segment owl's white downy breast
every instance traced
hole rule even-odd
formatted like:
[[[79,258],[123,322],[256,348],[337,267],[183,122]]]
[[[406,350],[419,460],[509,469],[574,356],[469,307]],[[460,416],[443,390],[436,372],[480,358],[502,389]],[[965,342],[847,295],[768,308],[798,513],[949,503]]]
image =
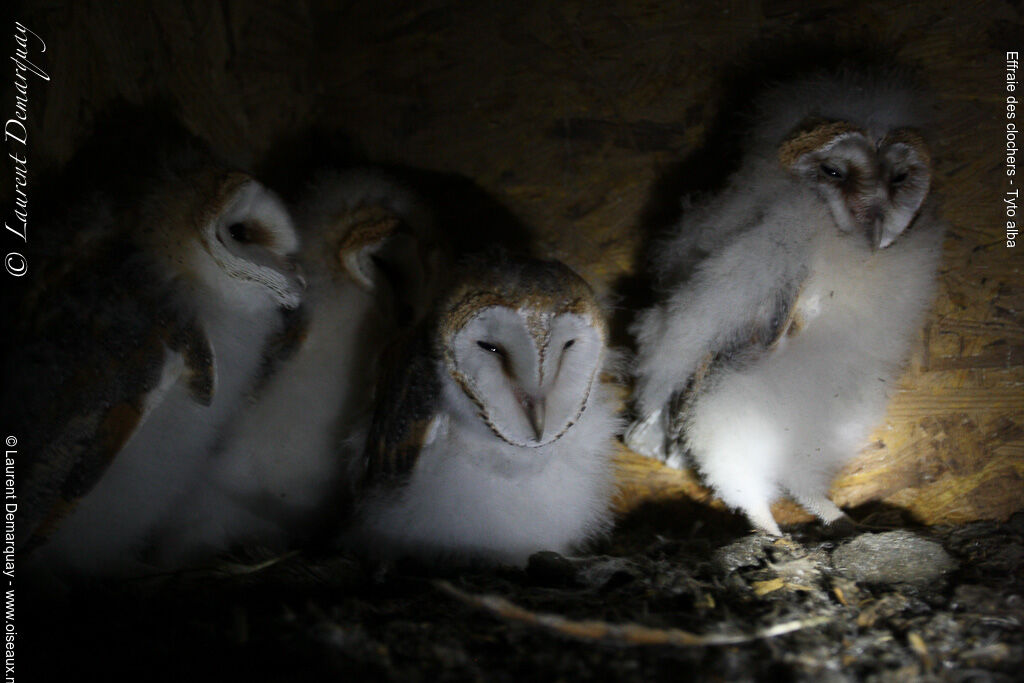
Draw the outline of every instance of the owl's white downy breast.
[[[516,447],[496,440],[490,432],[452,428],[451,418],[439,417],[432,442],[423,448],[406,484],[396,490],[378,491],[367,501],[361,515],[360,542],[372,547],[372,553],[387,556],[411,554],[432,559],[479,559],[522,565],[532,553],[545,549],[565,553],[611,528],[610,501],[614,485],[610,452],[615,434],[620,427],[615,400],[606,385],[596,385],[587,408],[576,423],[558,441],[535,448]]]
[[[350,483],[345,478],[360,452],[351,435],[364,429],[381,352],[400,330],[397,301],[411,301],[405,308],[419,317],[418,297],[429,297],[439,256],[431,243],[432,218],[412,191],[377,169],[357,169],[346,172],[324,172],[316,177],[296,206],[296,222],[303,241],[299,257],[308,283],[302,310],[293,324],[294,347],[275,361],[238,416],[225,428],[214,452],[189,494],[181,499],[183,513],[167,531],[162,547],[163,563],[178,566],[200,563],[236,547],[257,547],[279,552],[302,545],[333,523]]]
[[[111,209],[98,213],[106,222],[85,226],[91,240],[63,266],[74,286],[62,293],[76,302],[75,316],[91,317],[95,326],[105,326],[109,339],[84,339],[91,326],[67,324],[53,349],[73,338],[93,356],[109,356],[110,366],[75,373],[64,355],[55,354],[56,371],[79,377],[79,382],[44,389],[61,393],[61,413],[45,417],[53,423],[52,443],[39,456],[39,466],[25,477],[30,487],[48,488],[49,502],[39,495],[41,509],[63,500],[72,511],[40,537],[38,549],[28,557],[30,565],[64,575],[124,575],[151,572],[154,553],[160,550],[162,530],[182,512],[178,501],[188,496],[223,428],[240,409],[262,366],[268,339],[282,328],[284,308],[297,306],[304,286],[290,254],[298,243],[290,217],[280,200],[248,175],[224,169],[199,150],[140,184],[139,196],[95,199]],[[59,467],[67,468],[64,485],[42,478]],[[53,317],[51,300],[40,298],[36,315]],[[86,269],[95,258],[107,268],[80,273],[78,258]],[[90,471],[90,482],[75,480]]]
[[[823,232],[816,242],[816,255],[795,305],[794,319],[801,321],[799,332],[781,337],[775,347],[752,363],[719,370],[707,390],[694,397],[687,421],[688,442],[704,475],[712,482],[726,503],[744,510],[764,528],[774,528],[766,503],[788,493],[821,518],[836,514],[824,495],[840,467],[865,444],[871,431],[881,419],[912,338],[931,299],[932,289],[921,284],[930,281],[940,252],[934,233],[927,227],[902,237],[901,251],[875,251],[851,236]]]
[[[680,467],[688,455],[726,503],[745,512],[757,528],[778,535],[769,504],[786,494],[827,523],[844,515],[827,497],[829,486],[842,465],[856,454],[884,413],[890,389],[906,359],[932,297],[944,226],[930,200],[933,159],[923,136],[919,93],[893,73],[869,74],[848,70],[832,74],[819,73],[772,89],[760,99],[759,118],[747,133],[747,155],[722,192],[696,200],[660,247],[654,270],[666,292],[661,302],[639,315],[632,328],[638,342],[636,421],[625,436],[628,445]]]
[[[163,541],[153,534],[189,510],[188,502],[195,491],[196,476],[204,467],[219,428],[239,409],[241,396],[249,388],[260,364],[266,322],[248,315],[221,318],[209,328],[212,346],[232,360],[221,364],[213,402],[208,406],[198,405],[183,384],[176,380],[117,456],[103,477],[32,559],[44,566],[86,574],[134,574],[148,572],[149,560],[140,555],[155,542],[158,547]]]
[[[562,263],[512,257],[498,253],[476,257],[464,264],[415,343],[394,359],[397,370],[387,374],[367,441],[365,490],[343,542],[356,550],[381,558],[412,554],[432,561],[475,561],[523,564],[531,553],[542,550],[569,551],[609,528],[613,477],[614,436],[619,427],[616,402],[601,375],[609,362],[604,318],[588,285]]]

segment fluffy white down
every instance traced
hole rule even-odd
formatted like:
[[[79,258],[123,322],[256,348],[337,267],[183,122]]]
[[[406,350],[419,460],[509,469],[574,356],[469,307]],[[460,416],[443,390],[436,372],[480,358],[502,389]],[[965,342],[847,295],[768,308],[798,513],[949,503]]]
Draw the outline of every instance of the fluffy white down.
[[[725,369],[712,379],[711,387],[696,397],[686,430],[689,447],[706,479],[729,505],[742,509],[760,527],[778,534],[767,505],[785,492],[827,522],[842,514],[827,498],[828,487],[840,468],[863,446],[871,430],[883,417],[889,392],[932,299],[934,274],[941,247],[941,228],[928,216],[921,216],[918,223],[891,248],[874,252],[856,235],[844,236],[833,230],[821,230],[814,238],[810,271],[799,301],[798,312],[805,328],[750,364]]]
[[[761,530],[779,533],[768,504],[787,493],[823,520],[831,521],[843,514],[826,496],[833,478],[846,461],[854,455],[883,416],[888,395],[931,300],[944,229],[927,200],[905,233],[900,234],[909,213],[880,250],[872,251],[866,235],[856,231],[843,235],[827,202],[807,183],[780,166],[779,144],[810,118],[849,122],[876,144],[895,129],[922,127],[927,101],[897,73],[866,74],[850,70],[818,74],[774,88],[759,100],[757,122],[746,134],[743,163],[722,192],[687,206],[674,234],[661,244],[653,268],[665,295],[663,302],[640,315],[632,330],[638,341],[637,406],[641,416],[625,435],[628,446],[679,466],[688,447],[706,479],[731,506],[742,509]],[[690,399],[682,442],[665,448],[665,405],[715,353],[735,354],[716,363]],[[768,350],[756,348],[735,352],[795,294],[801,285],[796,311],[803,326]]]
[[[370,352],[360,343],[381,338],[380,322],[373,319],[375,301],[353,285],[330,291],[331,297],[314,295],[310,308],[312,318],[303,345],[227,429],[204,471],[180,502],[181,513],[162,532],[160,563],[171,568],[197,563],[239,545],[254,545],[275,550],[286,549],[291,541],[301,539],[338,486],[339,465],[358,456],[357,450],[346,454],[342,437],[353,421],[364,415],[368,393],[372,384]]]
[[[54,536],[32,556],[32,561],[60,573],[103,575],[131,575],[152,571],[153,565],[143,553],[154,541],[159,529],[185,509],[175,503],[189,498],[197,475],[204,467],[220,427],[236,411],[259,366],[264,340],[280,319],[276,306],[266,296],[264,310],[240,312],[230,307],[206,305],[206,327],[217,362],[216,391],[211,406],[198,405],[173,371],[181,369],[180,359],[172,359],[164,375],[174,384],[162,387],[163,398],[151,397],[153,408],[91,492],[61,524]]]
[[[182,356],[169,350],[160,385],[146,397],[146,415],[100,480],[60,525],[52,537],[31,556],[31,563],[59,574],[100,575],[136,575],[154,571],[165,539],[162,531],[190,510],[193,495],[222,429],[239,410],[257,375],[268,338],[281,327],[281,305],[296,305],[301,294],[298,285],[282,272],[273,271],[280,281],[266,282],[230,273],[199,240],[175,240],[170,243],[157,241],[148,246],[164,270],[153,273],[155,288],[166,287],[182,310],[194,313],[209,343],[214,359],[214,390],[210,406],[200,405],[187,389]],[[228,222],[255,220],[272,232],[274,265],[280,266],[297,245],[293,222],[278,197],[251,179],[218,207],[207,226],[188,226],[212,234],[216,226]],[[182,213],[179,206],[168,204],[158,226],[168,240],[183,226],[171,222]],[[181,262],[169,257],[183,249]]]
[[[544,549],[565,553],[608,529],[611,523],[610,501],[613,484],[613,438],[620,426],[615,401],[608,386],[595,383],[587,407],[579,421],[558,441],[535,448],[511,446],[486,432],[459,428],[461,407],[442,411],[407,483],[387,493],[378,492],[364,503],[354,532],[348,541],[381,558],[409,554],[429,559],[471,559],[523,565],[531,554]],[[451,382],[445,386],[445,405],[460,406],[463,394]]]
[[[865,73],[851,68],[835,73],[823,71],[770,89],[758,102],[759,117],[757,122],[748,133],[748,145],[775,147],[795,126],[808,117],[854,122],[874,136],[902,127],[921,127],[927,124],[928,97],[923,92],[909,84],[911,80],[907,75],[897,70],[879,73]]]
[[[161,551],[161,563],[174,567],[197,563],[238,546],[254,546],[279,552],[303,541],[331,512],[333,499],[346,484],[344,468],[359,458],[362,444],[349,437],[363,429],[369,416],[377,356],[394,330],[387,294],[367,291],[343,270],[335,248],[343,235],[332,231],[337,219],[365,206],[381,206],[424,230],[431,217],[411,193],[384,174],[370,169],[328,174],[319,177],[297,210],[296,222],[304,239],[301,258],[308,284],[303,305],[309,322],[300,347],[280,367],[226,430],[201,479],[181,502],[182,513],[166,531]],[[388,289],[378,281],[376,289]]]
[[[732,180],[729,188],[710,205],[687,216],[677,237],[663,245],[666,255],[659,267],[671,283],[675,271],[691,251],[715,252],[715,257],[703,260],[685,284],[675,283],[675,288],[663,303],[643,313],[632,328],[638,342],[636,399],[642,415],[649,415],[664,406],[674,391],[683,388],[709,350],[721,347],[752,321],[771,314],[769,295],[784,282],[796,282],[805,270],[807,248],[817,225],[830,224],[827,211],[809,189],[776,170],[777,162],[772,158],[757,159],[748,172]],[[757,191],[743,192],[750,175],[761,176],[763,181],[749,186]],[[774,201],[780,195],[790,196],[790,202]],[[760,217],[760,223],[751,224],[751,216]]]

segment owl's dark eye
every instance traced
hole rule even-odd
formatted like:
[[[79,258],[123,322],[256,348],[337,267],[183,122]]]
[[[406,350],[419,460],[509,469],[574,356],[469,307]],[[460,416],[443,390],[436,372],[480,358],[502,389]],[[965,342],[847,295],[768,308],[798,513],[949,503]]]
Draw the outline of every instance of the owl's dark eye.
[[[837,180],[843,180],[845,177],[844,173],[839,169],[833,166],[823,163],[820,166],[821,171],[826,175]]]
[[[478,341],[477,344],[480,348],[488,352],[500,355],[504,355],[504,351],[498,346],[489,342],[483,341]]]
[[[251,232],[248,227],[248,226],[243,223],[234,223],[228,227],[228,231],[231,237],[237,242],[246,243],[253,241]]]
[[[894,185],[898,185],[906,181],[908,177],[908,172],[904,171],[894,175],[889,182]]]
[[[575,339],[571,339],[565,343],[563,347],[563,351],[567,350],[574,345],[575,341]]]
[[[227,234],[233,242],[246,245],[252,244],[265,247],[271,247],[274,242],[273,235],[264,226],[257,222],[235,222],[227,226],[226,231]]]

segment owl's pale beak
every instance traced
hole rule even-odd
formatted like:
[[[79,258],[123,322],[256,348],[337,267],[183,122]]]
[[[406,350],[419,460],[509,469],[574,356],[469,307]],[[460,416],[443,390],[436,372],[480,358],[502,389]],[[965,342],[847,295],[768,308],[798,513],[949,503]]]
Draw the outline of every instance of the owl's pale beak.
[[[271,289],[278,301],[284,308],[291,309],[297,308],[301,302],[307,285],[307,281],[299,265],[292,259],[272,254],[268,254],[265,258],[266,265],[270,267],[275,275],[271,276],[265,284]]]
[[[884,228],[884,214],[880,207],[872,207],[867,213],[866,220],[871,246],[873,251],[879,250],[887,246],[892,240],[886,240]]]
[[[543,397],[538,399],[525,395],[521,398],[521,402],[537,441],[541,441],[543,436],[544,428],[545,400]]]
[[[285,282],[284,291],[279,294],[280,303],[286,308],[295,308],[300,304],[307,286],[307,282],[300,266],[292,259],[278,257],[273,267],[283,278]]]
[[[300,292],[304,292],[307,287],[307,281],[302,268],[297,262],[289,260],[288,265],[288,269],[285,273],[293,287]]]

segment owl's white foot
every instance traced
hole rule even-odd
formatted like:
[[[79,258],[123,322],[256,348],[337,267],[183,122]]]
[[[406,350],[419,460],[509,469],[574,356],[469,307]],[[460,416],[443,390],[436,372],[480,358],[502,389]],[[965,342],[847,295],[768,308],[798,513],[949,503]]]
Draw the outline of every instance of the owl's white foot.
[[[662,418],[662,410],[659,409],[647,416],[632,423],[623,436],[624,443],[632,450],[644,456],[664,461],[666,461],[664,424]]]
[[[791,495],[806,509],[811,512],[827,526],[826,533],[833,537],[843,537],[855,534],[859,526],[836,505],[823,494],[798,494],[791,491]]]
[[[818,493],[812,494],[805,494],[791,491],[793,498],[806,509],[828,525],[846,517],[844,512],[823,494]]]
[[[782,536],[782,533],[771,512],[769,505],[766,503],[762,505],[744,507],[743,511],[747,517],[755,527],[759,531],[772,536]]]

